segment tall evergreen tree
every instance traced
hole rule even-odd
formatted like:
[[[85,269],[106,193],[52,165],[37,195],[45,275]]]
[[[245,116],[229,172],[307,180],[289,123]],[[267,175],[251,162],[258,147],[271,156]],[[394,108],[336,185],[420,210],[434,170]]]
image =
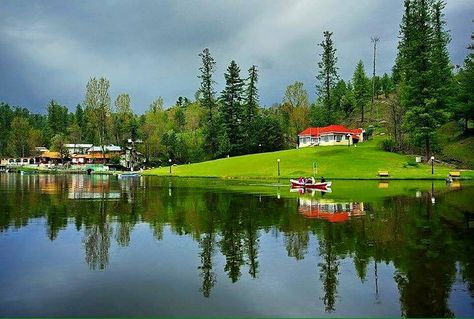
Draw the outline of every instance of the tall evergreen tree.
[[[412,22],[408,26],[407,31],[409,35],[408,41],[404,45],[405,49],[403,55],[403,62],[401,66],[401,105],[406,109],[405,118],[405,126],[410,135],[411,139],[418,145],[423,147],[426,159],[431,156],[433,138],[435,130],[440,124],[444,117],[444,112],[436,98],[438,92],[443,91],[439,88],[438,79],[433,79],[433,74],[438,71],[439,65],[433,63],[433,53],[435,52],[436,42],[434,38],[435,31],[432,23],[431,6],[432,2],[428,0],[413,0],[409,2],[411,7],[410,14],[411,16],[406,19]]]
[[[69,113],[67,107],[59,104],[55,101],[51,100],[47,107],[47,113],[48,127],[50,133],[48,137],[51,137],[57,134],[65,134],[69,123],[69,116],[68,118]]]
[[[245,142],[244,129],[242,121],[244,117],[243,107],[242,103],[244,82],[240,77],[240,70],[235,61],[232,60],[225,74],[226,85],[221,94],[221,100],[223,105],[222,110],[222,119],[231,147],[231,153],[235,155],[243,153]]]
[[[431,57],[431,77],[433,85],[433,98],[436,99],[435,107],[439,109],[447,109],[449,99],[452,94],[452,88],[450,84],[452,83],[452,69],[447,46],[450,40],[450,37],[445,28],[446,23],[443,11],[445,7],[445,2],[438,0],[433,3],[432,12],[433,42]]]
[[[258,78],[258,68],[254,65],[248,70],[249,74],[247,81],[248,81],[245,92],[245,117],[249,125],[253,121],[256,115],[258,108],[258,103],[259,99],[257,86]]]
[[[413,16],[413,0],[404,0],[404,12],[400,26],[399,36],[398,51],[394,66],[392,72],[393,81],[398,84],[402,79],[403,74],[407,60],[410,54],[411,32],[413,28],[412,24]]]
[[[215,65],[216,63],[214,59],[211,55],[209,49],[205,48],[202,53],[199,54],[202,60],[202,65],[199,69],[201,74],[197,77],[201,79],[201,84],[199,90],[198,89],[200,103],[207,111],[207,121],[205,138],[206,140],[206,146],[212,155],[212,157],[216,156],[219,147],[218,142],[218,134],[219,128],[215,114],[216,110],[216,102],[214,86],[215,82],[212,77],[215,70]]]
[[[11,128],[11,125],[13,117],[13,110],[8,104],[1,102],[0,105],[0,155],[3,156],[7,155],[8,151],[8,140]]]
[[[318,95],[329,114],[332,110],[331,101],[331,91],[334,87],[338,78],[337,69],[338,71],[337,64],[336,50],[334,47],[332,36],[333,33],[328,31],[323,32],[324,40],[319,44],[323,51],[320,55],[321,59],[318,63],[319,72],[316,78],[319,82],[316,87]]]
[[[457,92],[455,112],[456,117],[464,120],[464,130],[467,131],[468,129],[468,124],[469,120],[474,120],[474,51],[474,31],[471,35],[472,43],[468,47],[470,52],[464,61],[464,65],[463,69],[459,72],[458,77],[459,84]]]
[[[365,73],[363,62],[360,60],[357,65],[353,76],[354,98],[355,103],[355,107],[360,111],[361,117],[361,123],[364,123],[365,119],[365,108],[367,104],[370,99],[370,87],[369,89],[370,84],[369,80]]]
[[[256,126],[256,120],[258,109],[258,105],[259,99],[257,86],[258,78],[258,71],[257,66],[253,65],[248,71],[249,75],[248,77],[244,94],[245,95],[244,108],[244,113],[246,132],[248,137],[247,142],[247,152],[257,151],[257,145],[262,141],[257,141]]]

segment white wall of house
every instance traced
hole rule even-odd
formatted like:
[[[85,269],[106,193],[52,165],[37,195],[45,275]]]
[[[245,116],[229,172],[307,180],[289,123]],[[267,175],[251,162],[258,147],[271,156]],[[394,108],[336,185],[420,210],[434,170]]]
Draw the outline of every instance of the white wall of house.
[[[346,134],[341,134],[336,133],[332,134],[326,134],[322,135],[318,138],[307,136],[299,136],[299,147],[320,146],[331,146],[340,145],[345,146],[354,144],[353,143],[352,135],[348,137]]]
[[[299,136],[299,145],[300,149],[302,147],[314,146],[318,145],[320,139],[309,136]]]

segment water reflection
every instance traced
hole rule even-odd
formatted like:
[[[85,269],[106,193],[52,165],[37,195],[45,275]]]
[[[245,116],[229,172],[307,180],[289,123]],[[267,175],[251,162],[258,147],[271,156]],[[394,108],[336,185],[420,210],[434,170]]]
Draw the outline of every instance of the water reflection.
[[[107,272],[111,269],[121,269],[113,262],[118,256],[110,253],[116,247],[130,247],[132,243],[140,246],[144,234],[150,233],[157,242],[167,243],[173,237],[177,253],[185,255],[193,254],[198,263],[194,270],[182,265],[176,265],[180,271],[195,273],[200,282],[195,292],[213,301],[214,290],[226,283],[244,283],[253,282],[268,285],[275,269],[261,258],[269,258],[276,263],[289,262],[279,258],[281,252],[296,265],[311,261],[313,274],[296,273],[289,268],[281,276],[300,276],[321,288],[313,296],[324,313],[347,313],[347,301],[358,296],[347,293],[352,279],[357,279],[360,291],[370,291],[373,297],[369,304],[382,303],[380,280],[386,285],[391,282],[398,288],[399,314],[406,316],[454,316],[453,285],[462,285],[470,294],[471,308],[464,308],[464,313],[473,314],[474,286],[474,265],[472,258],[474,252],[472,195],[474,188],[458,186],[452,191],[429,185],[416,190],[409,188],[398,195],[371,197],[364,193],[356,196],[350,191],[345,195],[335,187],[332,193],[285,193],[284,189],[270,189],[274,196],[252,190],[239,192],[226,190],[231,186],[219,188],[192,187],[193,180],[186,185],[159,179],[134,179],[118,181],[112,177],[94,177],[82,175],[60,176],[30,176],[0,175],[0,192],[4,200],[0,202],[0,244],[11,230],[20,231],[35,220],[44,219],[48,239],[52,241],[67,241],[57,236],[71,225],[81,234],[83,259],[90,270]],[[196,244],[196,251],[182,250],[179,238],[191,238]],[[153,250],[141,260],[126,259],[128,263],[147,263],[160,250]],[[397,189],[395,183],[386,189],[374,184],[372,189],[382,192]],[[380,266],[393,268],[392,274],[379,273]],[[365,305],[353,313],[363,314]],[[431,199],[436,195],[436,205],[431,205]],[[285,291],[275,290],[273,294],[285,294]],[[0,306],[6,300],[0,294]],[[393,296],[385,295],[385,302]],[[298,294],[308,294],[302,289]]]

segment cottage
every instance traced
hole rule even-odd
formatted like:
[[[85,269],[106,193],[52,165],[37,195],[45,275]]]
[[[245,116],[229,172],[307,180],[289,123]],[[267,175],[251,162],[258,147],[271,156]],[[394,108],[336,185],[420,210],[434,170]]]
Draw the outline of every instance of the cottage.
[[[341,125],[331,125],[324,127],[311,127],[306,129],[298,134],[299,147],[316,146],[322,146],[343,145],[348,146],[359,142],[363,142],[363,136],[364,130],[359,128],[360,129],[350,129],[345,127]]]
[[[93,147],[93,144],[64,144],[64,146],[68,151],[70,155],[77,154],[86,154],[88,150],[92,147]]]
[[[71,156],[71,164],[75,165],[92,164],[105,164],[109,162],[112,157],[112,154],[108,153],[93,153],[91,154],[75,154]]]
[[[94,146],[90,147],[87,151],[88,154],[99,154],[106,153],[119,155],[122,154],[122,148],[119,146],[114,145],[110,144],[112,145],[96,146]]]

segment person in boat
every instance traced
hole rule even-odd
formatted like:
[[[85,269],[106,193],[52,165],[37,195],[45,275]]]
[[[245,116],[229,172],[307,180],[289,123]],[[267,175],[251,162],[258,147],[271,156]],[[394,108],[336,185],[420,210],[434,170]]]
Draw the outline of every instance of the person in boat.
[[[326,181],[324,177],[322,175],[321,179],[321,183],[325,183]]]
[[[447,179],[446,177],[446,183],[451,184],[453,181],[453,177],[452,179],[451,175],[448,175]]]
[[[302,184],[302,183],[306,182],[305,181],[303,177],[299,177],[298,180],[298,182]]]

